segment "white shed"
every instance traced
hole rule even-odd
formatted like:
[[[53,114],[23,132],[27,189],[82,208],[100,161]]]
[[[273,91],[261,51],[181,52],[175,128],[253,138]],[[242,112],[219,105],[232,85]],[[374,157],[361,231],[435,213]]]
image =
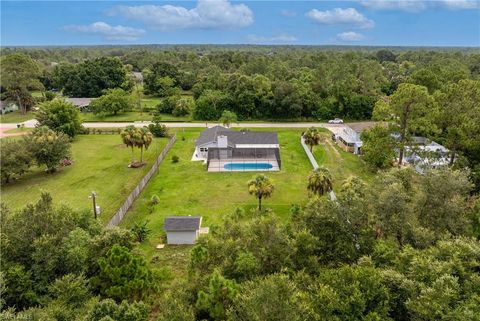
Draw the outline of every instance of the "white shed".
[[[198,216],[193,217],[191,216],[174,216],[172,217],[166,217],[164,221],[164,229],[167,235],[167,244],[194,244],[199,235],[201,225],[202,217]]]

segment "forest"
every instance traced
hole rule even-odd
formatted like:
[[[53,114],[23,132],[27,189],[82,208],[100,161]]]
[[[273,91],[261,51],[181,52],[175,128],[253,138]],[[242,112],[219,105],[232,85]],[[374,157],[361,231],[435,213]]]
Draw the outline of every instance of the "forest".
[[[230,213],[222,213],[221,223],[210,226],[210,233],[186,250],[185,263],[179,253],[170,257],[177,269],[161,266],[158,256],[148,258],[139,248],[149,234],[147,223],[126,227],[106,228],[93,218],[91,212],[78,210],[45,192],[37,201],[16,211],[1,205],[1,230],[0,317],[6,319],[110,321],[267,320],[446,320],[478,321],[480,313],[480,83],[480,53],[473,49],[274,46],[137,46],[125,47],[92,47],[1,48],[1,98],[18,102],[24,113],[47,100],[36,116],[66,140],[82,132],[78,110],[72,118],[66,111],[75,107],[54,99],[57,95],[98,98],[92,103],[92,113],[115,114],[137,109],[141,97],[157,98],[158,105],[148,107],[159,124],[159,114],[191,115],[193,121],[216,121],[228,110],[240,120],[324,121],[337,116],[349,120],[382,120],[394,127],[376,127],[364,135],[365,153],[362,159],[371,166],[376,178],[369,185],[354,175],[339,183],[336,201],[329,200],[326,195],[309,194],[307,203],[294,202],[286,219],[282,219],[266,204],[262,210],[238,208]],[[392,162],[394,147],[403,151],[413,135],[423,135],[445,145],[451,152],[451,166],[419,174],[410,168],[397,168]],[[144,79],[141,83],[132,75],[140,71]],[[392,139],[391,132],[400,133],[399,143]],[[32,96],[33,91],[43,91],[42,97]],[[305,195],[308,182],[305,176]]]

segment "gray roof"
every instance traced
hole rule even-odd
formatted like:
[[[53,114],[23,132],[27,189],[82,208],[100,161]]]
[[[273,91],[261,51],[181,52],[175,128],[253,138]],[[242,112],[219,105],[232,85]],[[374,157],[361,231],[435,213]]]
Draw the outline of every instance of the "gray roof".
[[[215,126],[206,129],[201,132],[199,137],[197,138],[196,143],[197,146],[216,141],[217,133],[219,131],[228,131],[230,130],[222,126]]]
[[[170,217],[166,217],[164,220],[164,231],[195,231],[199,229],[201,224],[202,217],[198,216],[174,216]]]
[[[236,144],[278,144],[278,137],[276,132],[258,131],[233,131],[222,126],[215,126],[202,131],[196,141],[197,146],[216,141],[218,135],[222,135],[227,136],[229,146]]]
[[[220,131],[216,134],[220,135],[224,135],[228,137],[228,142],[235,144],[278,144],[278,137],[276,132],[258,131]]]
[[[89,105],[92,100],[92,98],[73,98],[67,97],[64,99],[68,102],[69,102],[78,107],[84,107]]]

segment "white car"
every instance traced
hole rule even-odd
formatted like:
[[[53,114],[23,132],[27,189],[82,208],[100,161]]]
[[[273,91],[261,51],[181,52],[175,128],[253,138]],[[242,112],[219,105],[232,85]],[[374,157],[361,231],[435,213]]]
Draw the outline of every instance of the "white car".
[[[343,120],[339,118],[334,118],[336,119],[330,120],[327,122],[330,124],[343,124]]]

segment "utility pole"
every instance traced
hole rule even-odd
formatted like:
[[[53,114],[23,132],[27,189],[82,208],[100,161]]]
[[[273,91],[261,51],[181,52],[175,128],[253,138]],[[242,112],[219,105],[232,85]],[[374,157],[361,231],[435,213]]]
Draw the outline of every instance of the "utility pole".
[[[92,197],[93,205],[93,210],[95,219],[97,219],[97,215],[96,198],[96,194],[93,190],[90,197],[91,199]]]

